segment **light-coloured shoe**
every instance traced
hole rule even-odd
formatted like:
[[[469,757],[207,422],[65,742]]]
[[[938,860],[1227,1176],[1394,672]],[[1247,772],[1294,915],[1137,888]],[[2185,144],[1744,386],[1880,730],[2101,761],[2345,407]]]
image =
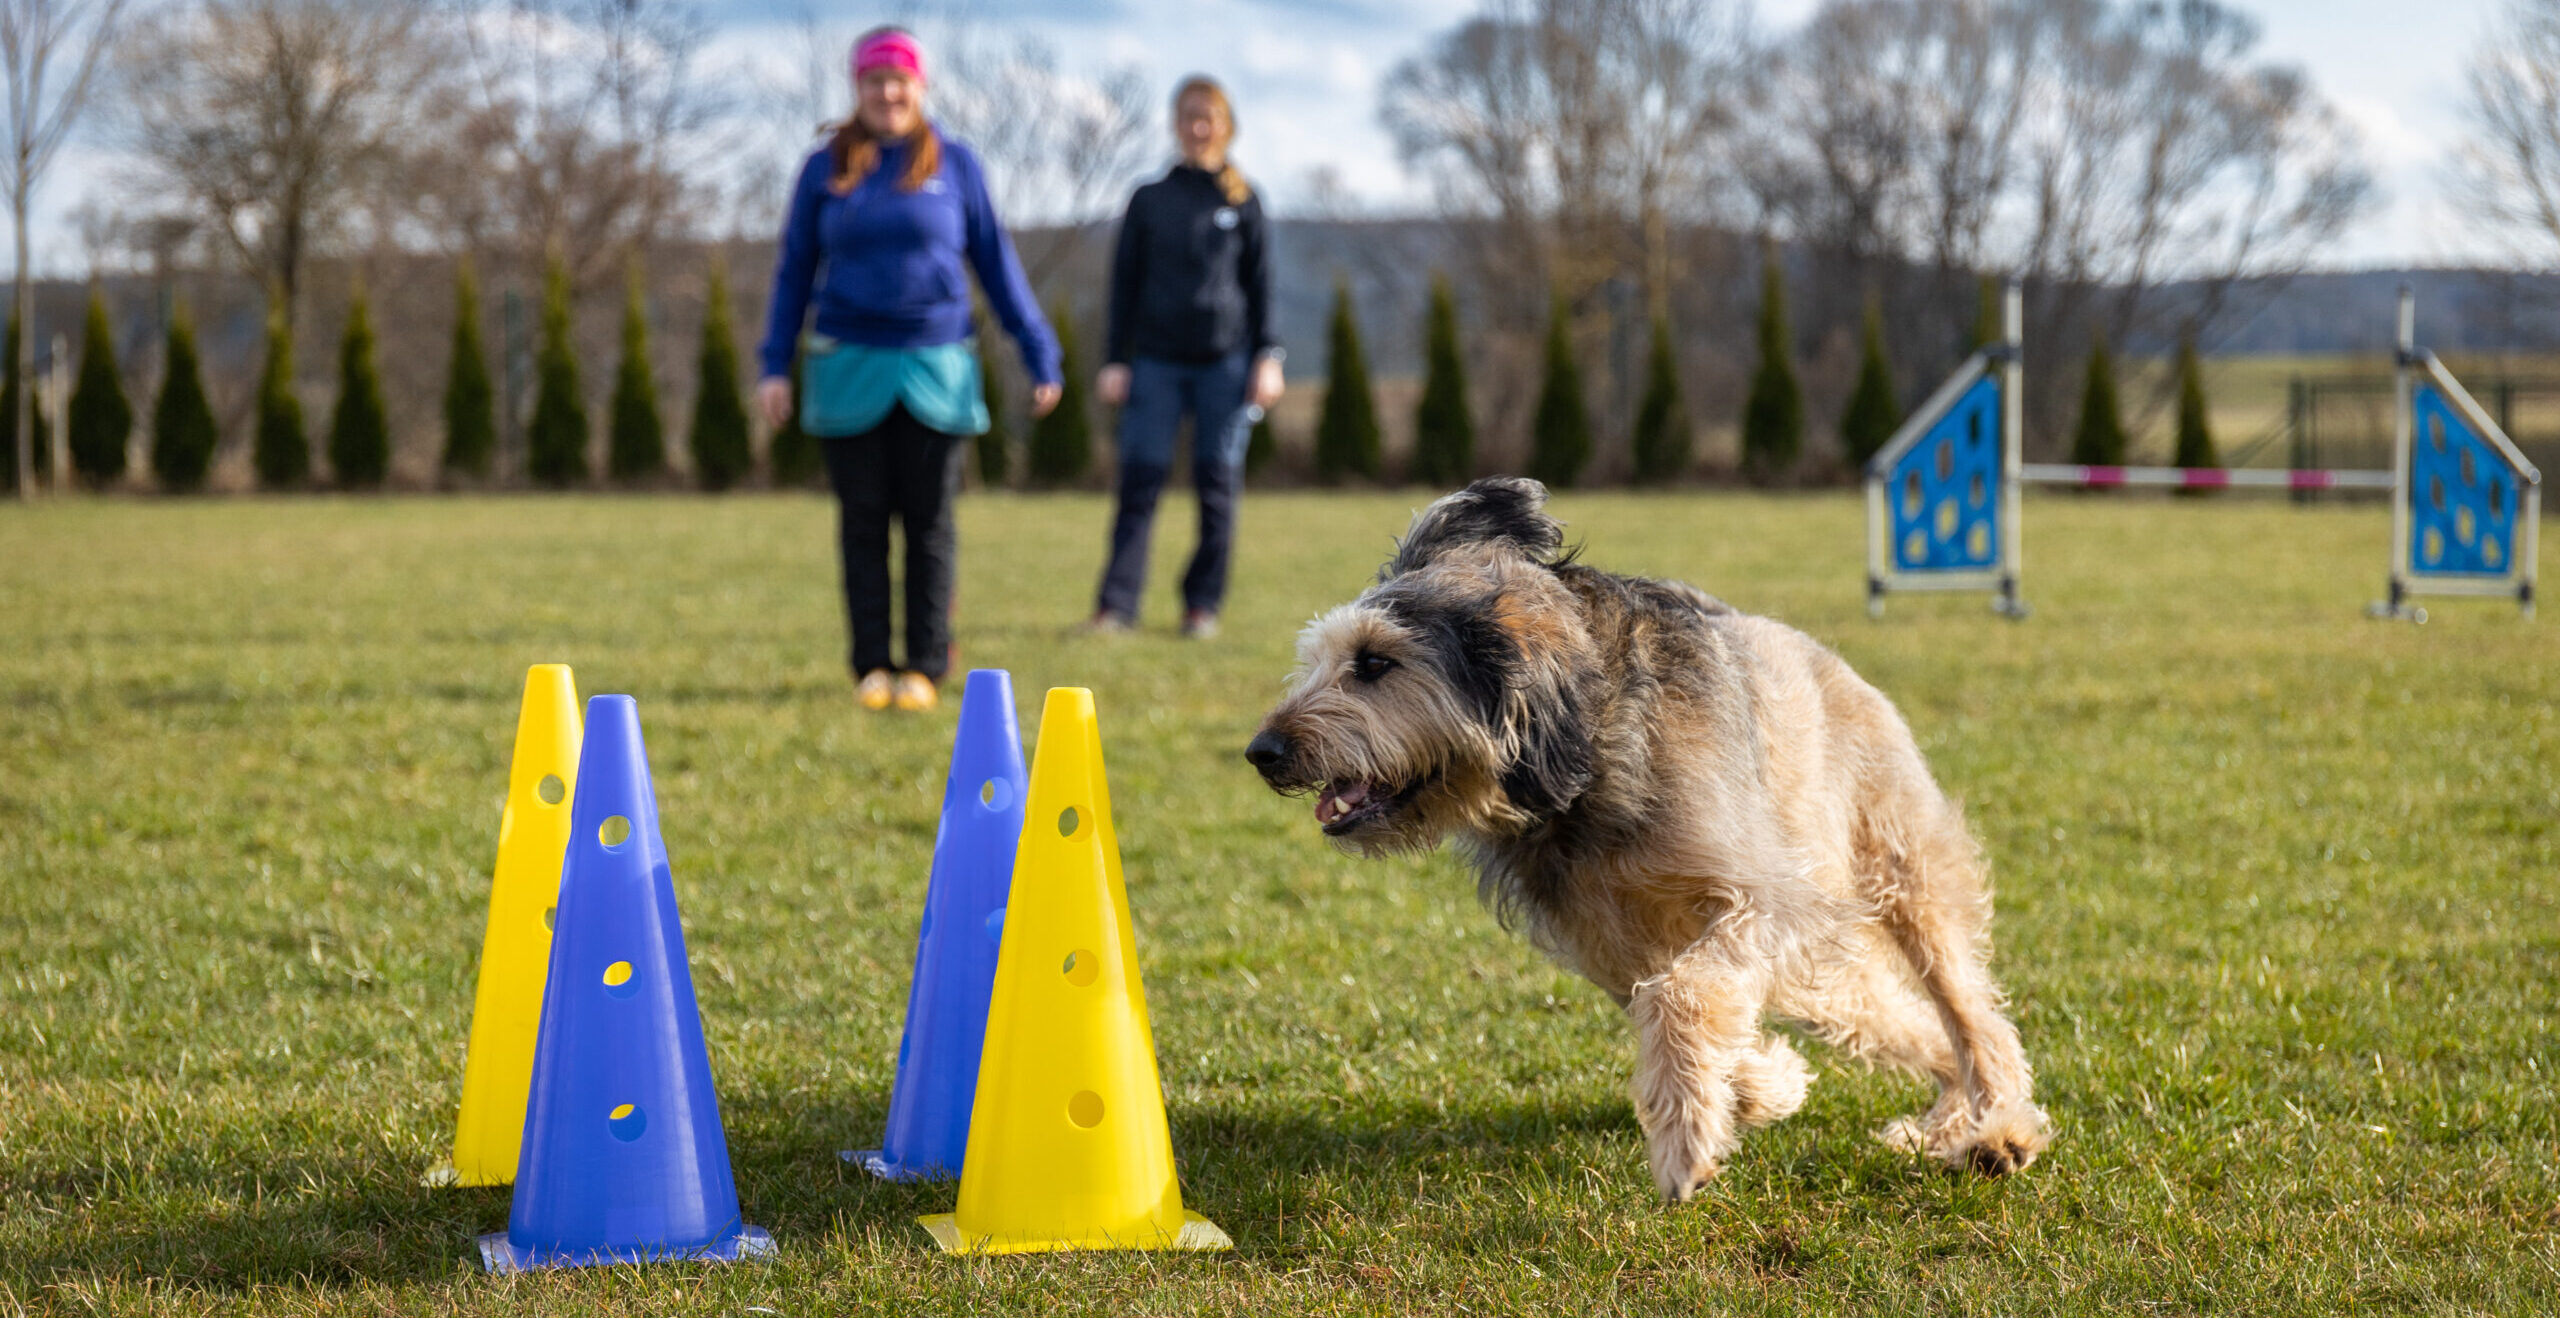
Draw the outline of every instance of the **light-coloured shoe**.
[[[1105,636],[1120,636],[1135,632],[1134,620],[1106,610],[1096,613],[1077,629],[1086,635]]]
[[[900,711],[921,712],[933,710],[938,706],[938,690],[933,680],[918,672],[904,672],[896,678],[895,705]]]
[[[895,696],[895,676],[889,669],[873,669],[862,676],[856,689],[859,702],[865,710],[879,711],[889,708]]]
[[[1181,635],[1187,639],[1206,640],[1215,638],[1219,633],[1219,619],[1216,613],[1203,610],[1194,610],[1186,613],[1181,628]]]

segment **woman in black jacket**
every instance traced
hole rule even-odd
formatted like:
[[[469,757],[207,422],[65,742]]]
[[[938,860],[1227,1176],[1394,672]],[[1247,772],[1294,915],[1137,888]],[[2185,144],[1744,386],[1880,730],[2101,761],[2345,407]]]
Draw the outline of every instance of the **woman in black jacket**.
[[[1184,414],[1193,418],[1193,474],[1199,501],[1199,543],[1183,580],[1183,635],[1199,639],[1214,635],[1226,589],[1244,453],[1252,425],[1282,392],[1282,353],[1271,332],[1268,226],[1257,196],[1227,155],[1236,128],[1231,105],[1218,83],[1198,75],[1183,82],[1173,101],[1173,127],[1183,158],[1166,176],[1137,190],[1122,221],[1113,268],[1107,363],[1096,378],[1096,393],[1104,403],[1122,407],[1118,432],[1118,500],[1107,564],[1090,626],[1096,631],[1128,631],[1136,625],[1155,508],[1172,464],[1174,441]]]

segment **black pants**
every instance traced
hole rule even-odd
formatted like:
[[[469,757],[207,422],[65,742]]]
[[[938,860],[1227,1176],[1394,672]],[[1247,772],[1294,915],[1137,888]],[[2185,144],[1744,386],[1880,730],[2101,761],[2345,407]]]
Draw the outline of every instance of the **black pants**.
[[[932,429],[914,418],[901,403],[871,431],[847,437],[822,437],[821,448],[839,505],[843,586],[851,634],[850,666],[856,676],[891,666],[891,592],[889,570],[889,523],[894,512],[904,534],[906,667],[939,683],[951,663],[951,615],[956,563],[956,529],[953,506],[969,446],[965,438]]]

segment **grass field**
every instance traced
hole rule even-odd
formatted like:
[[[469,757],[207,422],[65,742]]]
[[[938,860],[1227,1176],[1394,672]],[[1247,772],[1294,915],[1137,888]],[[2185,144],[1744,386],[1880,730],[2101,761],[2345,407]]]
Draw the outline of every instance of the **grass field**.
[[[1305,804],[1265,793],[1237,754],[1286,670],[1294,627],[1363,584],[1420,495],[1256,497],[1226,638],[1192,645],[1166,634],[1187,506],[1169,507],[1147,635],[1078,638],[1108,510],[1092,497],[964,502],[963,662],[1012,669],[1030,742],[1044,687],[1094,688],[1187,1201],[1233,1234],[1232,1255],[951,1259],[912,1224],[954,1191],[873,1184],[836,1160],[881,1131],[952,717],[864,715],[844,679],[828,506],[810,497],[91,503],[0,509],[0,1293],[0,1313],[1557,1313],[2526,1313],[2560,1306],[2560,1062],[2551,1020],[2560,970],[2560,621],[2520,623],[2510,605],[2446,601],[2423,628],[2360,618],[2381,583],[2387,515],[2379,508],[2053,498],[2030,505],[2027,623],[2001,623],[1976,599],[1897,598],[1881,624],[1861,614],[1859,508],[1848,498],[1565,496],[1557,504],[1600,565],[1679,576],[1808,629],[1896,699],[1988,846],[1999,887],[1998,959],[2060,1137],[2045,1162],[2007,1182],[1940,1175],[1878,1145],[1868,1132],[1925,1101],[1920,1086],[1807,1049],[1822,1076],[1802,1114],[1751,1139],[1699,1204],[1656,1204],[1624,1088],[1633,1042],[1616,1008],[1497,928],[1449,857],[1355,863],[1322,845]],[[507,1192],[420,1189],[450,1139],[500,797],[524,666],[572,662],[582,690],[638,696],[745,1211],[782,1243],[775,1262],[486,1279],[471,1240],[505,1224]]]

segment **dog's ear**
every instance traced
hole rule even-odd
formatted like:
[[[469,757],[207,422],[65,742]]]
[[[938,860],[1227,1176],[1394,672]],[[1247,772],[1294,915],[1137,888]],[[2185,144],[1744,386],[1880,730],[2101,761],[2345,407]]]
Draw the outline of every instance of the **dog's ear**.
[[[1583,702],[1569,683],[1560,683],[1513,722],[1518,752],[1500,778],[1502,789],[1514,807],[1540,820],[1559,814],[1574,804],[1588,787],[1593,776],[1596,751]]]
[[[1563,546],[1563,524],[1543,511],[1548,491],[1539,481],[1518,477],[1488,477],[1433,503],[1418,514],[1379,577],[1382,582],[1426,566],[1447,551],[1463,546],[1502,542],[1533,561],[1546,562]]]

